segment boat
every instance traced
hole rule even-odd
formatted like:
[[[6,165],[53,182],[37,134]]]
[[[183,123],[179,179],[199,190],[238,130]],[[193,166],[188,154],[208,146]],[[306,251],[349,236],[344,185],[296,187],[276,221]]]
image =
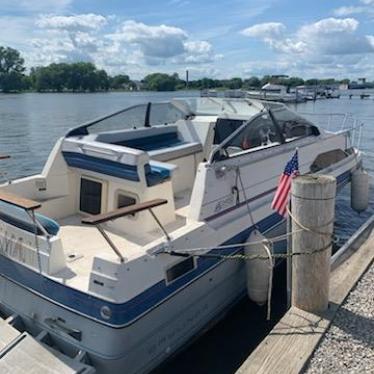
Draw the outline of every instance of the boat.
[[[337,90],[332,88],[327,88],[325,92],[325,97],[329,99],[339,99],[340,97],[340,91]]]
[[[303,95],[300,95],[297,90],[293,92],[290,92],[287,86],[277,84],[267,83],[259,90],[253,90],[247,91],[247,98],[254,99],[279,102],[288,103],[298,103],[305,102],[306,100]]]
[[[200,97],[218,97],[218,94],[217,90],[211,89],[202,89],[200,92]]]
[[[72,129],[56,143],[40,174],[13,180],[0,185],[0,315],[5,318],[17,316],[22,322],[23,329],[33,336],[43,336],[52,349],[93,366],[97,373],[146,373],[161,364],[222,316],[246,294],[246,278],[244,261],[204,255],[231,255],[239,253],[255,228],[269,238],[285,231],[285,219],[270,208],[280,173],[297,148],[301,173],[325,173],[335,176],[340,188],[350,181],[351,175],[361,165],[362,153],[350,143],[349,129],[333,132],[326,131],[282,104],[247,99],[179,98],[168,102],[137,105],[91,121]],[[198,256],[188,255],[199,248]]]

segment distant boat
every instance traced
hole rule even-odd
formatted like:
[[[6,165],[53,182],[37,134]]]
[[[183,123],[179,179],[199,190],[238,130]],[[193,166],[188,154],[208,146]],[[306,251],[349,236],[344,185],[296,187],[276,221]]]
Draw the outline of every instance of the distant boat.
[[[334,89],[328,88],[330,89],[326,89],[325,93],[325,97],[329,99],[337,99],[341,97],[339,96],[341,96],[339,91]]]
[[[287,87],[283,85],[279,85],[275,84],[267,83],[258,91],[247,91],[246,97],[253,99],[257,99],[269,101],[274,101],[286,103],[295,103],[304,102],[305,100],[304,96],[299,95],[297,91],[293,92],[294,93],[289,92]]]
[[[235,90],[228,90],[224,91],[224,97],[229,98],[244,98],[246,95],[246,91],[239,89]]]
[[[216,90],[212,89],[204,89],[200,91],[200,97],[218,97],[218,92]]]

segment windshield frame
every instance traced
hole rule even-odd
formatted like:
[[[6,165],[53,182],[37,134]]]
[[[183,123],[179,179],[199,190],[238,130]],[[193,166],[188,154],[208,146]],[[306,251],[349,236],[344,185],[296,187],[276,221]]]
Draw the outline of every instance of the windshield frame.
[[[162,104],[166,105],[170,105],[177,111],[181,114],[180,119],[184,119],[190,115],[184,111],[181,107],[172,101],[157,101],[153,102],[147,102],[136,104],[114,112],[106,115],[95,118],[69,130],[65,136],[67,138],[77,136],[88,136],[86,135],[101,133],[99,132],[90,132],[89,128],[93,126],[127,112],[129,112],[138,108],[144,108],[144,116],[143,127],[151,127],[150,118],[152,111],[152,106]],[[125,130],[132,127],[127,127],[124,124],[123,127],[117,130]],[[104,123],[101,132],[108,131],[105,127]]]

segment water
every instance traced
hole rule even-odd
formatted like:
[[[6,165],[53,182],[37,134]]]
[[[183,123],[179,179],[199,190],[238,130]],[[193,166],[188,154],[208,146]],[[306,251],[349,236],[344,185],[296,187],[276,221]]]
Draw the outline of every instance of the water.
[[[302,104],[298,104],[292,108],[299,112],[304,112],[320,114],[339,113],[344,114],[349,113],[364,124],[362,132],[360,148],[364,153],[364,159],[363,163],[365,168],[370,174],[370,183],[374,185],[374,98],[374,90],[351,90],[346,93],[352,92],[355,96],[361,92],[372,94],[372,99],[364,99],[354,98],[350,99],[346,98],[326,100],[310,101]],[[337,198],[335,232],[339,240],[340,245],[346,241],[368,217],[374,214],[374,194],[370,193],[370,200],[369,209],[365,212],[359,214],[350,209],[350,187],[348,184]]]
[[[196,96],[198,92],[148,93],[134,93],[59,94],[39,94],[35,93],[11,95],[0,94],[0,154],[10,154],[13,158],[1,162],[1,171],[7,170],[7,176],[11,179],[40,172],[50,151],[57,139],[65,134],[67,130],[93,118],[139,103],[165,100],[178,96]],[[286,310],[285,295],[285,270],[283,264],[276,275],[272,306],[273,312],[271,322],[266,321],[266,308],[255,305],[247,299],[243,299],[217,326],[206,333],[189,347],[157,371],[159,373],[203,373],[212,372],[229,374],[235,371],[247,356],[266,335]],[[335,100],[321,100],[298,105],[292,108],[300,112],[327,113],[344,113],[349,112],[359,117],[365,124],[362,140],[361,149],[365,152],[364,167],[374,176],[374,102],[371,98],[366,100],[342,98]],[[360,215],[352,211],[349,206],[349,186],[338,196],[336,214],[337,218],[336,231],[341,245],[374,211],[374,199],[372,193],[369,211]]]

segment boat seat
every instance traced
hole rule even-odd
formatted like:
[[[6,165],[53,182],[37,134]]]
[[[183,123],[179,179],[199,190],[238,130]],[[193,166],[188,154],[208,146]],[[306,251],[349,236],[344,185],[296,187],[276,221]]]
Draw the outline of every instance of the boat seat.
[[[0,220],[1,220],[9,224],[29,232],[33,233],[37,230],[38,236],[43,234],[41,229],[36,227],[35,226],[31,218],[24,209],[15,206],[2,201],[0,201]],[[56,235],[59,231],[60,227],[58,223],[51,219],[39,213],[35,213],[36,218],[46,231],[51,235]]]
[[[145,165],[145,173],[147,184],[148,186],[152,186],[163,182],[166,180],[170,179],[174,170],[178,167],[175,165],[162,162],[155,161],[151,160],[149,164]]]

